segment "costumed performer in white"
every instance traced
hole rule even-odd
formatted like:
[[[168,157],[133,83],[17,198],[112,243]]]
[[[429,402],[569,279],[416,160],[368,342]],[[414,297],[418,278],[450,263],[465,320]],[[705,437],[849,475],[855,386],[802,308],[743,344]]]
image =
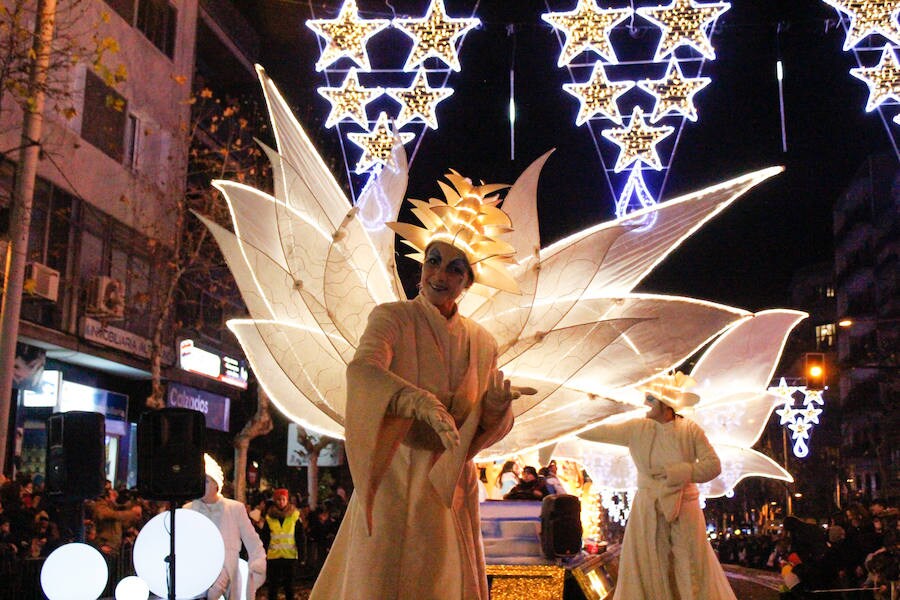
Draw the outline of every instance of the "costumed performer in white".
[[[678,413],[700,401],[698,395],[683,390],[696,382],[681,372],[656,378],[642,388],[649,411],[646,416],[620,423],[601,425],[578,435],[590,441],[627,446],[638,472],[638,487],[625,531],[614,600],[735,600],[735,596],[707,538],[705,518],[699,503],[699,492],[696,484],[712,480],[721,472],[720,460],[700,426]]]
[[[488,195],[507,186],[473,184],[453,171],[447,176],[454,188],[442,184],[447,200],[430,199],[430,203],[414,201],[416,214],[427,228],[399,223],[387,224],[418,252],[410,256],[423,263],[418,295],[414,300],[382,304],[373,310],[347,372],[346,451],[355,489],[333,545],[310,597],[314,600],[363,599],[467,600],[488,598],[478,504],[478,472],[471,460],[477,452],[506,436],[514,421],[509,402],[522,393],[536,393],[532,388],[513,388],[497,368],[497,343],[482,327],[459,314],[456,301],[473,283],[518,292],[517,285],[505,269],[516,250],[493,237],[512,230],[508,216],[496,206],[500,198]]]
[[[204,496],[188,503],[183,507],[202,514],[211,520],[219,530],[223,538],[225,553],[224,563],[221,573],[207,592],[205,597],[210,600],[218,600],[223,597],[227,600],[240,600],[242,585],[246,590],[246,598],[251,599],[255,598],[257,589],[265,582],[266,572],[266,553],[259,536],[250,519],[243,503],[223,497],[220,492],[224,479],[223,470],[210,455],[205,454],[206,488]],[[248,582],[243,582],[238,567],[238,562],[242,544],[247,549],[249,572]]]

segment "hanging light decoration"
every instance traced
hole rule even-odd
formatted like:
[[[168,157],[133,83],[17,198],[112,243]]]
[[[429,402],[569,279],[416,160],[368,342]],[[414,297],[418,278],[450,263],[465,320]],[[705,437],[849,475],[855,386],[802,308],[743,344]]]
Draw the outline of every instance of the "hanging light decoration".
[[[674,131],[674,127],[668,126],[652,126],[647,123],[642,108],[635,106],[627,126],[603,130],[602,135],[619,146],[620,151],[613,170],[617,173],[622,171],[629,166],[639,161],[641,161],[657,171],[663,168],[656,147],[659,143]]]
[[[673,0],[667,5],[632,8],[600,8],[595,0],[579,0],[575,8],[568,11],[544,13],[542,19],[564,35],[557,66],[568,68],[575,82],[562,84],[565,91],[578,98],[580,105],[575,119],[576,125],[600,128],[601,136],[620,148],[610,172],[618,174],[635,165],[624,182],[613,186],[619,189],[615,215],[621,218],[629,211],[645,207],[657,201],[644,178],[645,172],[661,172],[667,169],[675,149],[675,142],[668,144],[662,158],[656,145],[680,130],[685,120],[698,121],[694,96],[711,82],[710,78],[699,76],[704,60],[715,60],[715,50],[711,41],[712,29],[718,17],[731,7],[727,2],[697,2],[693,0]],[[614,30],[627,28],[633,34],[637,27],[647,27],[636,22],[636,17],[645,21],[660,32],[656,46],[643,48],[645,57],[634,59],[634,36],[621,37],[629,42],[629,61],[620,62],[612,34]],[[628,92],[636,87],[654,98],[654,107],[649,116],[649,126],[640,105],[640,96]],[[629,103],[630,119],[623,123],[622,102]],[[581,82],[576,80],[585,67],[592,67],[588,78]],[[664,60],[667,68],[661,78],[657,75]],[[602,163],[607,164],[604,149],[598,148]],[[691,75],[684,74],[686,64],[691,64]],[[622,76],[640,73],[645,77]],[[641,227],[650,227],[653,223],[645,222]],[[582,63],[575,61],[583,53]]]
[[[325,73],[326,78],[346,71],[341,59],[348,59],[354,64],[340,86],[322,86],[317,92],[331,104],[325,127],[337,127],[343,145],[345,139],[362,148],[362,153],[353,170],[357,174],[380,172],[390,158],[390,142],[384,135],[392,130],[388,122],[393,118],[397,129],[413,129],[401,133],[400,139],[407,143],[422,136],[427,128],[438,129],[437,105],[452,95],[453,90],[445,85],[449,72],[460,72],[459,48],[466,33],[480,25],[480,19],[448,16],[443,0],[431,0],[423,17],[398,17],[391,20],[379,18],[367,19],[360,17],[356,0],[346,0],[336,17],[329,19],[310,19],[305,24],[322,39],[321,55],[316,63],[316,70]],[[368,41],[377,34],[396,37],[394,48],[403,47],[403,40],[412,39],[412,45],[399,64],[391,64],[373,69],[367,47]],[[435,87],[429,83],[429,74],[439,74],[443,84]],[[366,132],[341,130],[341,123],[364,128]],[[370,105],[374,105],[379,117],[374,120],[369,118]],[[396,85],[398,80],[410,81],[409,74],[413,75],[411,82],[403,87]],[[382,95],[390,97],[397,104],[380,102]],[[382,60],[396,57],[377,57]]]
[[[636,82],[639,87],[652,95],[655,99],[654,108],[651,115],[651,123],[656,123],[664,117],[677,113],[691,121],[697,121],[698,116],[693,96],[708,85],[712,80],[707,77],[685,77],[677,60],[672,59],[669,63],[666,73],[662,79],[656,80],[646,79]]]
[[[674,0],[670,5],[653,7],[642,7],[635,9],[637,13],[659,27],[662,34],[654,56],[654,62],[673,55],[678,46],[689,45],[709,60],[714,60],[716,56],[708,31],[709,27],[719,16],[730,8],[730,3],[724,2],[706,3],[702,4],[691,0]]]
[[[900,104],[900,65],[895,54],[900,47],[900,0],[821,0],[826,4],[834,8],[845,31],[843,50],[854,52],[857,68],[850,68],[850,74],[859,79],[867,85],[869,92],[865,110],[869,112],[878,111],[896,150],[897,142],[893,129],[888,123],[900,124],[900,112],[890,117],[888,111],[896,113]]]
[[[391,158],[395,135],[391,127],[386,113],[382,112],[371,130],[365,133],[358,133],[352,132],[347,134],[350,141],[363,149],[363,154],[356,166],[356,173],[364,173],[376,165],[386,165]],[[414,133],[400,132],[399,135],[401,143],[406,144],[414,138]]]
[[[578,54],[591,49],[611,63],[617,63],[615,51],[609,37],[609,32],[628,17],[632,13],[630,8],[614,9],[599,8],[594,0],[578,0],[577,8],[566,12],[549,12],[541,16],[543,20],[562,32],[566,39],[559,56],[557,66],[561,67],[569,64]]]
[[[779,424],[790,430],[793,443],[792,449],[795,456],[802,459],[809,454],[808,442],[813,426],[819,424],[819,417],[823,411],[819,406],[824,406],[823,390],[809,390],[804,386],[788,386],[785,380],[782,376],[778,386],[769,388],[769,392],[778,397],[784,403],[780,408],[774,411],[780,418]],[[802,397],[801,404],[797,406],[796,401],[798,393]]]
[[[386,94],[401,104],[401,109],[395,121],[397,127],[401,128],[411,121],[417,119],[423,121],[429,128],[438,129],[438,122],[436,112],[437,104],[453,94],[453,89],[440,87],[436,88],[430,86],[427,79],[425,69],[419,68],[414,80],[410,86],[405,88],[387,88]]]
[[[324,39],[326,44],[315,66],[317,71],[321,71],[343,57],[349,58],[365,71],[370,69],[370,61],[366,46],[371,37],[390,26],[390,21],[386,19],[361,19],[359,15],[356,0],[346,0],[336,18],[332,19],[312,19],[307,21],[306,25]]]
[[[894,51],[891,47],[884,47],[880,61],[873,67],[862,67],[849,69],[851,74],[866,83],[869,89],[869,96],[865,110],[871,112],[887,101],[900,102],[900,65]]]
[[[365,87],[360,84],[357,69],[351,69],[340,87],[319,87],[316,91],[332,105],[325,123],[325,127],[334,127],[339,121],[351,120],[363,127],[368,128],[368,118],[366,112],[366,106],[384,93],[384,89],[379,87]]]
[[[617,104],[619,98],[635,86],[635,82],[629,81],[615,82],[609,80],[602,63],[596,62],[589,80],[584,83],[564,83],[562,88],[580,100],[581,106],[576,119],[576,125],[581,125],[593,117],[599,115],[621,125],[623,121],[622,116]]]
[[[460,39],[466,32],[480,25],[480,20],[476,18],[456,18],[448,16],[443,0],[433,0],[426,13],[422,18],[398,18],[393,20],[393,25],[411,37],[414,43],[403,69],[407,71],[413,70],[427,59],[433,57],[441,60],[454,71],[461,71],[457,46]]]

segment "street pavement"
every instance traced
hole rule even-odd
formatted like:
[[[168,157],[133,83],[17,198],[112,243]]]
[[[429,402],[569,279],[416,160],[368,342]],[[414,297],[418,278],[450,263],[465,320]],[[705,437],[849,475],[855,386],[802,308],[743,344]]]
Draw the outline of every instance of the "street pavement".
[[[774,572],[751,569],[733,565],[722,565],[735,593],[737,600],[779,600],[778,588],[781,583],[781,578],[779,574]],[[297,588],[295,592],[295,600],[307,600],[312,586],[313,581],[303,581]],[[265,598],[262,592],[259,597]]]

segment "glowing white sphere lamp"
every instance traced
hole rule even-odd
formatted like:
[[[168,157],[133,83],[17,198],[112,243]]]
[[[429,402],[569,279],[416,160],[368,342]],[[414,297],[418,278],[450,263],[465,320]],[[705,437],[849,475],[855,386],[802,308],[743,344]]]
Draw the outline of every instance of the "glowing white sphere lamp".
[[[108,567],[102,554],[91,546],[81,543],[70,543],[57,548],[47,557],[41,570],[41,586],[46,596],[51,600],[96,600],[104,591],[108,578]]]
[[[115,591],[115,600],[148,600],[150,589],[146,581],[136,576],[129,576],[122,579],[117,585]]]
[[[224,563],[224,544],[220,533],[213,522],[199,512],[178,508],[175,513],[175,558],[176,562],[175,595],[178,599],[192,598],[206,591],[218,577]],[[170,551],[170,513],[166,512],[153,517],[140,531],[133,550],[133,560],[136,574],[147,583],[151,592],[162,598],[168,598],[168,580],[169,566],[166,560]]]

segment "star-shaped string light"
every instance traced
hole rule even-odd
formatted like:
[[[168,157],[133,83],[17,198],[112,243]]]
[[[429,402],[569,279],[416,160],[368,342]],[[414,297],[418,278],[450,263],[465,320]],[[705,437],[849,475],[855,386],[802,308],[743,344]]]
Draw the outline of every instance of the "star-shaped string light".
[[[637,82],[637,86],[655,96],[655,102],[650,121],[655,124],[662,118],[673,113],[678,113],[692,121],[696,121],[698,117],[697,112],[693,99],[694,95],[708,85],[712,79],[708,77],[701,77],[689,78],[685,77],[679,65],[677,60],[672,59],[662,80],[645,79]]]
[[[362,173],[380,165],[385,165],[389,163],[394,142],[395,134],[391,127],[386,113],[381,112],[372,130],[366,133],[348,133],[347,136],[349,140],[363,149],[363,153],[356,166],[356,173]],[[399,132],[401,143],[406,144],[416,136],[412,132]]]
[[[598,114],[620,125],[622,124],[622,115],[616,102],[618,98],[636,85],[633,81],[610,81],[601,62],[596,62],[594,66],[590,77],[586,83],[567,83],[562,86],[564,90],[579,99],[580,107],[576,120],[576,125],[581,125]]]
[[[847,31],[843,50],[850,50],[865,38],[874,34],[880,34],[895,44],[900,45],[900,24],[897,19],[900,15],[900,0],[822,0],[827,4],[851,17]]]
[[[809,448],[805,441],[809,439],[814,424],[819,424],[819,417],[824,411],[815,405],[824,405],[823,391],[819,390],[810,390],[803,386],[788,386],[785,380],[782,376],[778,386],[768,388],[768,392],[776,396],[784,401],[783,406],[774,412],[779,416],[780,420],[779,424],[785,426],[792,432],[793,450],[795,456],[802,458],[808,455]],[[794,408],[795,398],[796,393],[803,393],[802,408]]]
[[[437,104],[454,93],[451,88],[433,88],[428,83],[425,70],[419,69],[412,84],[406,88],[386,88],[386,94],[401,104],[401,109],[396,119],[396,127],[402,127],[411,120],[418,119],[424,121],[427,126],[433,129],[438,129],[436,110]]]
[[[851,74],[866,83],[869,89],[869,96],[865,111],[870,112],[889,99],[900,102],[900,65],[892,48],[885,46],[879,63],[873,67],[863,67],[850,69]]]
[[[609,61],[617,62],[616,54],[609,38],[609,31],[633,13],[630,8],[608,9],[599,8],[594,0],[578,0],[577,8],[566,12],[552,12],[543,14],[542,19],[564,33],[566,40],[558,60],[558,66],[561,67],[569,64],[575,56],[586,50],[593,50]]]
[[[656,148],[657,144],[673,132],[674,128],[670,126],[655,127],[647,124],[643,111],[639,106],[634,106],[630,121],[626,127],[609,129],[602,131],[602,135],[620,147],[620,151],[614,170],[617,174],[633,163],[640,160],[655,170],[662,170],[662,165]]]
[[[730,8],[730,2],[698,3],[693,0],[673,0],[671,4],[664,6],[635,8],[637,13],[661,28],[662,35],[653,60],[658,61],[673,53],[679,46],[689,45],[709,59],[715,59],[715,52],[707,29],[719,16]]]
[[[351,70],[340,87],[320,87],[316,91],[328,101],[331,106],[325,125],[328,129],[343,120],[352,120],[364,128],[368,128],[368,118],[365,110],[367,105],[386,91],[380,87],[365,87],[360,84],[356,68]]]
[[[404,67],[405,71],[410,71],[430,57],[438,58],[448,65],[452,70],[457,72],[461,70],[456,44],[458,39],[471,29],[480,25],[480,20],[476,18],[454,18],[447,15],[443,0],[433,0],[426,14],[423,18],[398,18],[393,20],[393,25],[407,34],[413,39],[414,45]]]
[[[313,19],[306,21],[306,25],[326,41],[326,46],[315,65],[316,71],[321,71],[342,57],[348,57],[365,70],[371,70],[370,61],[366,48],[366,44],[370,38],[390,25],[390,21],[386,19],[361,19],[359,15],[356,0],[346,0],[336,18],[332,19]]]

